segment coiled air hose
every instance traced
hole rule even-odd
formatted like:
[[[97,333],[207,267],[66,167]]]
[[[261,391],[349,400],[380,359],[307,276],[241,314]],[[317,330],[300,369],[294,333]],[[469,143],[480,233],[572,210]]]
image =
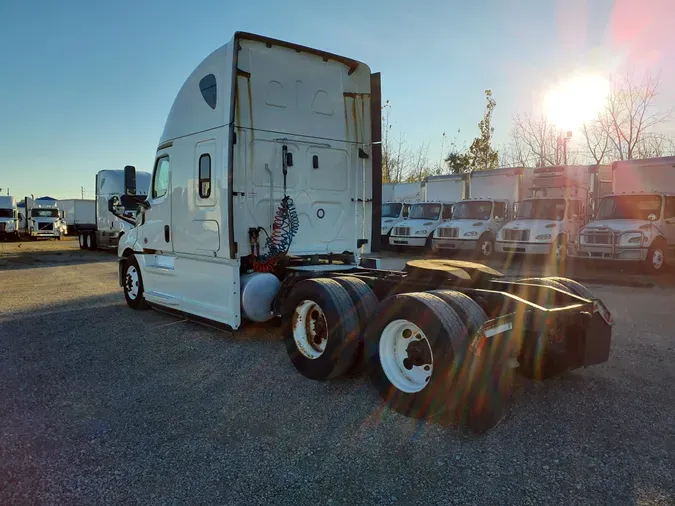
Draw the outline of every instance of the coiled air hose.
[[[276,212],[272,225],[272,233],[268,235],[265,229],[260,228],[265,232],[267,236],[265,245],[268,252],[253,259],[253,269],[257,272],[274,272],[277,262],[288,253],[293,240],[299,229],[299,218],[292,198],[286,194],[286,182],[288,162],[287,153],[287,147],[285,144],[282,149],[283,184],[284,196]]]

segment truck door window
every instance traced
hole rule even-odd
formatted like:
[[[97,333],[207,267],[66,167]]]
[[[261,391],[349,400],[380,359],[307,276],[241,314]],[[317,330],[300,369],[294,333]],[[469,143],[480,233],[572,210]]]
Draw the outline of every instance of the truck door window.
[[[152,197],[155,199],[165,196],[168,190],[169,180],[169,157],[163,157],[157,160],[153,178]]]
[[[199,159],[199,194],[200,198],[205,199],[210,197],[211,189],[211,158],[209,154],[202,154]]]
[[[675,197],[666,197],[665,202],[664,219],[667,219],[666,220],[675,218]]]
[[[503,202],[495,202],[494,204],[494,208],[493,217],[496,218],[498,217],[504,219],[506,218],[506,204]]]

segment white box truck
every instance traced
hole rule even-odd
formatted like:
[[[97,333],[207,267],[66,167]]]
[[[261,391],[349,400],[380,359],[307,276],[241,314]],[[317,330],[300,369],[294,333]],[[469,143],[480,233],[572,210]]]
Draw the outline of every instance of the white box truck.
[[[18,240],[20,227],[19,216],[16,199],[11,196],[0,196],[0,238]]]
[[[413,203],[410,208],[407,219],[393,227],[390,234],[390,245],[394,247],[431,247],[433,234],[437,227],[447,220],[451,219],[453,206],[458,200],[462,200],[466,194],[466,174],[453,175],[432,176],[427,178],[422,189],[422,201]]]
[[[566,261],[569,245],[574,245],[579,231],[587,221],[591,193],[597,174],[597,166],[556,166],[535,168],[532,174],[530,187],[525,192],[531,196],[518,203],[514,219],[499,230],[496,240],[496,252],[512,254],[549,255],[552,262],[558,263]]]
[[[71,235],[77,235],[76,226],[85,225],[89,225],[95,223],[95,199],[65,199],[58,201],[58,206],[66,223],[67,229],[67,233]]]
[[[390,234],[393,227],[407,218],[410,207],[413,203],[423,201],[423,182],[412,182],[408,183],[400,183],[392,185],[391,190],[386,192],[387,200],[383,191],[382,205],[381,228],[381,241],[383,245],[388,246],[390,239]]]
[[[263,321],[280,316],[284,346],[294,367],[306,377],[321,380],[338,377],[358,364],[368,369],[372,383],[393,409],[412,417],[427,418],[450,412],[464,413],[463,422],[483,431],[502,417],[490,408],[507,399],[495,378],[507,378],[515,363],[524,374],[554,373],[607,361],[611,340],[611,317],[600,301],[569,279],[558,297],[548,297],[553,279],[532,284],[500,281],[501,274],[478,264],[433,261],[410,262],[404,271],[379,270],[362,257],[379,230],[371,230],[373,206],[378,206],[380,175],[378,147],[381,130],[380,79],[363,63],[319,50],[239,31],[229,43],[212,53],[190,75],[174,101],[156,152],[151,188],[147,200],[140,200],[136,226],[120,238],[118,250],[120,282],[127,304],[134,309],[154,307],[218,327],[238,329],[244,320]],[[135,168],[125,167],[126,197],[136,200]],[[542,335],[556,344],[549,348]],[[568,338],[575,346],[563,346]]]
[[[613,189],[612,194],[601,199],[594,220],[580,231],[578,247],[570,250],[570,254],[577,257],[619,261],[642,262],[650,272],[661,272],[667,264],[675,260],[675,156],[651,159],[614,162],[612,179]]]
[[[468,183],[470,197],[455,204],[453,211],[452,219],[440,225],[434,233],[432,244],[433,250],[436,254],[446,251],[467,251],[482,259],[488,259],[493,256],[496,236],[498,232],[511,217],[512,204],[521,200],[521,191],[524,168],[503,168],[470,173]]]
[[[74,232],[78,237],[80,249],[117,248],[120,237],[133,228],[139,203],[125,197],[124,171],[120,169],[107,169],[97,172],[95,182],[95,201],[75,201],[73,224]],[[141,201],[146,198],[150,182],[151,173],[138,171],[136,175],[138,192],[136,198]],[[124,211],[117,216],[111,211],[111,204],[124,205]]]

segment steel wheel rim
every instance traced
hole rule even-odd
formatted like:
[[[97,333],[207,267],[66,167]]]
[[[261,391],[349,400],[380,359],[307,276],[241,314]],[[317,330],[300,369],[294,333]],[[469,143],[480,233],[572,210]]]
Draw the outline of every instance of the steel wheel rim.
[[[125,288],[130,299],[134,300],[137,298],[139,290],[139,277],[138,272],[135,266],[132,265],[127,268],[125,279]]]
[[[490,241],[484,241],[481,246],[481,250],[483,255],[487,257],[491,255],[493,250],[492,242]]]
[[[405,393],[417,393],[424,389],[429,382],[433,371],[433,355],[431,347],[423,331],[416,324],[404,319],[389,322],[382,332],[379,343],[379,356],[381,366],[387,378],[394,387]],[[420,352],[428,354],[429,361],[420,358]],[[416,348],[410,349],[411,343]]]
[[[86,238],[86,242],[87,248],[91,248],[92,243],[91,234],[87,234]]]
[[[305,357],[311,360],[315,360],[322,356],[326,348],[328,337],[328,326],[326,318],[321,308],[316,302],[309,300],[305,300],[297,304],[293,318],[293,338],[300,353]]]
[[[654,269],[659,270],[662,268],[664,260],[663,257],[663,253],[661,249],[660,248],[656,248],[653,252],[652,257],[652,264],[654,268]]]
[[[80,233],[79,238],[80,247],[84,247],[85,246],[85,242],[84,235]]]

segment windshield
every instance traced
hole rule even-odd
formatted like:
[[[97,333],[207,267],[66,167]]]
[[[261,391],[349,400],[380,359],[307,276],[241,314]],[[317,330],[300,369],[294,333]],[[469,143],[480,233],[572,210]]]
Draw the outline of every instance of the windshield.
[[[34,217],[49,218],[55,218],[59,217],[59,213],[58,209],[43,209],[35,208],[31,210],[31,217],[36,218]]]
[[[455,205],[453,212],[453,219],[489,220],[492,209],[492,203],[488,201],[472,201],[470,202],[461,202]]]
[[[14,214],[13,213],[13,209],[0,209],[0,218],[13,218]]]
[[[649,214],[654,214],[657,221],[660,217],[661,203],[661,197],[657,195],[628,195],[626,196],[605,197],[601,201],[596,219],[625,219],[648,220]]]
[[[520,203],[517,218],[520,219],[532,219],[555,220],[560,221],[564,218],[565,208],[565,199],[534,199],[532,200],[527,200]]]
[[[424,203],[420,204],[413,204],[410,209],[408,219],[415,219],[438,220],[440,216],[442,205],[435,203]]]
[[[400,216],[402,205],[401,203],[388,203],[382,205],[382,218],[396,218]]]

